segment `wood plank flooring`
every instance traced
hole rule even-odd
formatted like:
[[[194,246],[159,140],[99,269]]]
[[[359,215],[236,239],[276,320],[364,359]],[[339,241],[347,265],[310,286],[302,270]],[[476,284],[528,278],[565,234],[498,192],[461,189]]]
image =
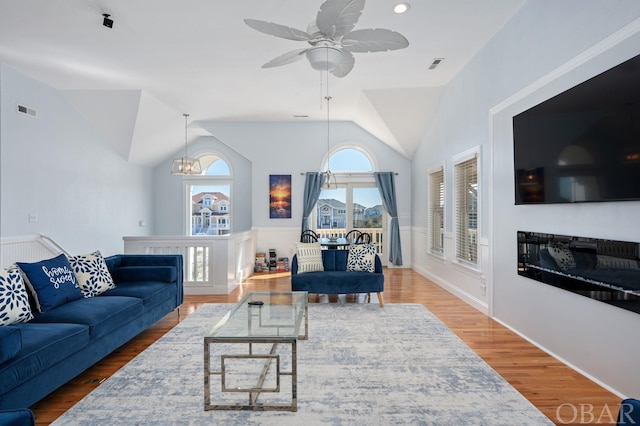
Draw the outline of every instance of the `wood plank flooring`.
[[[556,424],[589,425],[615,425],[615,419],[620,402],[620,398],[558,361],[509,330],[468,305],[445,290],[410,269],[385,269],[385,303],[421,303],[441,320],[514,387]],[[290,278],[288,273],[256,274],[230,295],[200,296],[186,296],[180,311],[173,312],[76,378],[31,407],[35,415],[38,426],[49,424],[98,386],[102,379],[107,378],[204,303],[230,303],[238,301],[247,291],[286,291],[290,289]],[[310,303],[366,303],[366,295],[344,295],[340,296],[310,295]]]

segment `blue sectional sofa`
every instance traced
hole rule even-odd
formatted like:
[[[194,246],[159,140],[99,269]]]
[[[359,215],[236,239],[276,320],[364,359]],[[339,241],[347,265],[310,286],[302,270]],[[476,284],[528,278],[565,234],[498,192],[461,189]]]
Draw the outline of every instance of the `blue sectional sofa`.
[[[183,301],[183,260],[181,255],[115,255],[104,259],[116,286],[97,296],[73,300],[43,313],[34,313],[34,317],[29,322],[0,326],[0,410],[27,408],[76,376],[181,305]]]
[[[356,271],[347,271],[347,263],[349,250],[321,250],[324,271],[298,273],[298,262],[297,255],[293,256],[291,264],[291,285],[292,291],[304,291],[317,294],[336,294],[377,293],[381,308],[384,304],[382,294],[384,290],[384,278],[381,261],[378,255],[375,256],[374,272]]]

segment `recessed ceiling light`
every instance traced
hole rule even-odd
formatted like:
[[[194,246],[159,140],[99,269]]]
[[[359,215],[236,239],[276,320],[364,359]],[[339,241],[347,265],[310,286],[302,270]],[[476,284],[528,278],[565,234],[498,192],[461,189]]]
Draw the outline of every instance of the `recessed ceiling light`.
[[[402,2],[404,3],[399,3],[395,5],[393,9],[394,13],[399,14],[401,14],[407,12],[410,7],[410,4],[408,3]]]

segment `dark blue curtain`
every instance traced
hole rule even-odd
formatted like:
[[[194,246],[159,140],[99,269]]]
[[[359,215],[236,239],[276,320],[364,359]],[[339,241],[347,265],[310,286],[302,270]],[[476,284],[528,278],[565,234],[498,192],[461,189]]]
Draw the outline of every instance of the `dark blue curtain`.
[[[313,211],[318,199],[326,178],[323,173],[315,172],[307,172],[306,175],[304,191],[302,227],[302,233],[306,230],[311,229],[309,221],[309,217]]]
[[[375,172],[374,177],[382,199],[384,208],[391,217],[390,229],[389,254],[389,261],[398,266],[402,265],[402,261],[401,244],[397,209],[394,173],[390,172]]]

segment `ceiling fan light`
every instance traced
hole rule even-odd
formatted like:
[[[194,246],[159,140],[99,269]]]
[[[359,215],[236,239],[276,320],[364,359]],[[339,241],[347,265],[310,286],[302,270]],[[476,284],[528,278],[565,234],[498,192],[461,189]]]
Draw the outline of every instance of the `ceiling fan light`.
[[[313,69],[321,71],[330,71],[336,68],[336,66],[342,61],[342,54],[340,50],[334,47],[323,46],[311,48],[307,51],[306,55]]]
[[[408,3],[403,2],[395,5],[393,9],[394,13],[399,14],[401,14],[407,12],[410,7],[410,4]]]

